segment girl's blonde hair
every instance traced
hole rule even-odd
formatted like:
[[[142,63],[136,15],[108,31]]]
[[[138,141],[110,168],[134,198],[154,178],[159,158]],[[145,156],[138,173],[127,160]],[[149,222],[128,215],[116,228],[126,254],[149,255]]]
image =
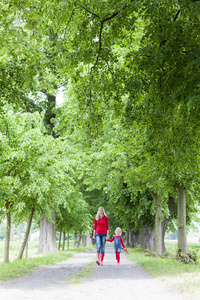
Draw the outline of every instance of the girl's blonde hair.
[[[97,221],[102,218],[100,215],[99,211],[100,209],[103,210],[103,216],[107,216],[103,207],[99,207],[97,212],[96,219]]]
[[[119,227],[117,227],[115,231],[116,236],[117,235],[121,235],[122,233],[122,229]]]

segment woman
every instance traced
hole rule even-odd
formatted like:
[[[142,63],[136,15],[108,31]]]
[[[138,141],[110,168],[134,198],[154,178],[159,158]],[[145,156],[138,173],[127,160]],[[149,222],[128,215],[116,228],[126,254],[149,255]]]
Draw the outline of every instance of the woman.
[[[94,220],[94,224],[93,241],[96,237],[97,253],[97,259],[96,263],[99,265],[103,265],[103,261],[105,253],[105,248],[106,240],[108,239],[109,235],[109,223],[108,218],[106,215],[103,207],[99,207],[97,214]]]

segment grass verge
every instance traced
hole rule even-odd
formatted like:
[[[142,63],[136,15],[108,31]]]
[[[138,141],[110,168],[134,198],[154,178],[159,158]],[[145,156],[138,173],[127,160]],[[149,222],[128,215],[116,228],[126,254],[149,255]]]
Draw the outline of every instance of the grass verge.
[[[83,247],[85,248],[72,249],[69,251],[60,251],[55,253],[51,253],[41,256],[27,259],[15,260],[6,264],[2,263],[0,265],[0,281],[5,281],[10,280],[19,276],[26,273],[30,273],[34,268],[45,265],[49,265],[57,263],[61,261],[66,260],[73,256],[73,254],[80,252],[87,251],[88,251],[94,248],[92,247]]]
[[[96,258],[95,261],[92,262],[87,265],[89,266],[96,266]]]
[[[154,253],[155,252],[140,248],[129,248],[130,254],[126,256],[128,258],[146,269],[152,276],[162,280],[169,287],[175,289],[179,293],[183,293],[195,297],[199,297],[200,291],[200,269],[199,264],[183,264],[176,260],[176,245],[172,245],[170,242],[166,243],[167,249],[171,249],[168,253],[161,258],[155,257]],[[196,245],[188,243],[189,251],[193,249]],[[200,246],[198,243],[196,246],[198,249]]]
[[[77,275],[71,276],[66,278],[69,283],[73,284],[77,284],[81,282],[84,278],[89,277],[92,275],[93,271],[94,270],[89,269],[85,269],[80,271],[76,274]]]

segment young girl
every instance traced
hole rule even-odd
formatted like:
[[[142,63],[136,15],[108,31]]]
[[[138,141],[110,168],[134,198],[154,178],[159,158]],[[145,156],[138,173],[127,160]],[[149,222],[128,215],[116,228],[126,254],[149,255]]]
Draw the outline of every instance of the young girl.
[[[97,251],[97,260],[96,262],[97,264],[102,266],[105,253],[105,247],[106,241],[109,235],[109,222],[108,217],[107,217],[103,207],[99,207],[97,214],[94,220],[94,227],[93,240],[96,239]]]
[[[129,254],[129,253],[125,247],[122,236],[121,237],[122,231],[120,227],[117,227],[115,231],[116,236],[115,234],[112,238],[113,239],[106,239],[110,242],[112,242],[114,239],[114,245],[116,256],[117,263],[119,266],[120,262],[120,256],[121,248],[123,247],[124,250]]]

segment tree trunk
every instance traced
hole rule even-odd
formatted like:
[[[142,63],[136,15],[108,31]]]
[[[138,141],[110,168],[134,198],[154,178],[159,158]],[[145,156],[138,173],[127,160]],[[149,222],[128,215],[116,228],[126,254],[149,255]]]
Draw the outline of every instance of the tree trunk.
[[[84,234],[82,237],[82,247],[86,247],[86,236]]]
[[[82,236],[82,230],[79,230],[77,239],[78,247],[79,248],[81,242]]]
[[[77,233],[74,233],[74,248],[77,248]]]
[[[38,252],[41,253],[54,252],[58,250],[57,248],[56,241],[56,236],[55,221],[56,223],[55,211],[52,210],[52,219],[54,223],[52,223],[52,221],[41,215],[40,222],[40,232],[39,247]],[[45,112],[45,121],[44,119],[45,124],[48,134],[53,136],[55,139],[54,124],[54,123],[50,120],[55,119],[56,115],[55,113],[56,101],[56,97],[47,93],[46,95],[47,97],[47,106]]]
[[[127,230],[126,233],[126,246],[129,247],[130,247],[130,241],[129,230]]]
[[[45,253],[52,252],[56,252],[58,251],[56,243],[56,237],[55,218],[55,211],[52,211],[52,220],[48,220],[47,218],[42,215],[41,214],[40,221],[40,229],[39,246],[38,253],[44,254]]]
[[[66,234],[67,233],[63,232],[63,243],[62,248],[63,252],[65,248],[65,238]]]
[[[74,248],[79,248],[81,240],[82,234],[82,230],[79,230],[78,235],[77,234],[73,235],[75,236],[74,243]]]
[[[93,245],[93,241],[91,237],[91,233],[88,233],[86,236],[86,246],[92,246]]]
[[[6,208],[7,212],[6,214],[7,218],[6,235],[5,243],[4,254],[4,263],[8,263],[9,261],[9,249],[10,241],[11,225],[11,217],[10,204],[8,201],[6,204]]]
[[[33,217],[35,210],[33,207],[30,215],[29,218],[29,219],[27,223],[27,227],[23,243],[22,244],[21,248],[18,255],[18,259],[22,259],[25,248],[27,243],[28,243],[28,239],[29,235],[32,222],[33,218]]]
[[[182,253],[186,255],[189,253],[188,248],[187,242],[186,223],[186,206],[185,193],[185,189],[183,185],[178,185],[177,188],[177,192],[178,210],[178,248]]]
[[[174,205],[175,203],[175,199],[173,197],[169,197],[168,208],[169,206],[169,211],[170,213],[168,218],[164,217],[164,221],[162,223],[162,252],[164,253],[166,252],[165,241],[165,234],[167,229],[168,223],[172,217]]]
[[[67,235],[67,250],[69,250],[69,232]]]
[[[155,201],[155,206],[156,210],[155,215],[155,251],[156,251],[158,255],[162,255],[162,236],[161,223],[162,211],[161,198],[157,195],[156,194]]]
[[[14,238],[15,224],[11,224],[11,230],[10,237],[10,241],[13,241],[14,239]]]
[[[30,215],[29,218],[29,219],[27,223],[26,234],[25,232],[24,240],[22,244],[21,248],[18,255],[18,259],[22,259],[24,252],[24,250],[26,246],[27,243],[28,245],[28,239],[30,231],[33,218],[33,217],[35,210],[33,207]]]
[[[149,189],[148,189],[150,194],[151,194],[155,202],[155,239],[154,244],[155,250],[157,253],[157,254],[161,256],[162,254],[162,229],[161,225],[162,209],[161,198],[159,195],[155,194]]]
[[[148,226],[143,226],[143,228],[138,232],[130,232],[130,243],[132,247],[136,247],[139,245],[141,245],[142,248],[153,250],[154,248],[154,240],[155,236],[154,229],[149,229]]]
[[[60,227],[59,241],[58,246],[58,250],[60,250],[61,243],[62,233],[62,224]]]
[[[52,135],[55,139],[54,124],[54,123],[50,120],[55,119],[56,115],[55,113],[56,101],[56,96],[52,95],[46,94],[48,100],[47,105],[46,111],[45,114],[45,124],[48,131],[50,135]]]
[[[31,234],[31,232],[29,232],[29,235],[28,240],[26,244],[25,253],[25,259],[28,259],[28,245],[30,240]]]
[[[162,252],[165,253],[166,252],[165,241],[165,235],[167,227],[169,220],[170,219],[165,218],[163,222],[162,223]]]

